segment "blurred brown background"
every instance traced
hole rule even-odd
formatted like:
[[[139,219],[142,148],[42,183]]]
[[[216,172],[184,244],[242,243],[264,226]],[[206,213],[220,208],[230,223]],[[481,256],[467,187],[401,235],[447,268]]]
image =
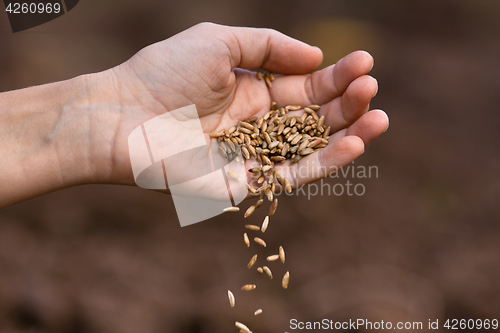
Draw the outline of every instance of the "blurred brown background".
[[[243,297],[237,292],[237,308],[228,308],[226,289],[238,290],[241,285],[262,278],[244,267],[252,254],[240,241],[245,222],[241,216],[225,215],[185,228],[179,228],[172,201],[169,197],[136,188],[109,186],[84,186],[54,193],[0,211],[0,332],[110,333],[163,332],[201,333],[210,332],[235,332],[234,320],[244,321],[256,332],[286,332],[290,318],[306,321],[328,318],[341,321],[360,318],[376,321],[423,321],[425,329],[428,320],[500,318],[500,147],[500,2],[495,0],[361,1],[316,0],[308,1],[231,0],[143,1],[81,0],[77,7],[59,19],[23,32],[12,34],[5,13],[0,14],[0,92],[70,78],[79,74],[101,71],[125,61],[141,48],[204,21],[243,26],[271,27],[324,49],[325,67],[355,49],[366,49],[376,58],[373,73],[381,87],[371,107],[384,109],[390,116],[391,128],[356,161],[356,165],[379,166],[379,179],[353,179],[366,185],[365,196],[284,197],[265,239],[284,245],[289,261],[275,270],[278,277],[288,268],[292,274],[289,290],[281,290],[277,278]],[[264,313],[254,319],[252,312],[262,306]],[[252,220],[259,223],[265,212],[260,210]]]

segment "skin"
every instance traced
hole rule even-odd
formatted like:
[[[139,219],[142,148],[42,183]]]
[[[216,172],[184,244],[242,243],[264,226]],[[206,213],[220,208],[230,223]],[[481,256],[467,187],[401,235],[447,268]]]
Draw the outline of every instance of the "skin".
[[[209,133],[235,125],[238,121],[255,115],[262,116],[268,109],[272,100],[280,106],[291,104],[307,105],[318,104],[322,106],[319,115],[325,115],[325,124],[332,127],[330,142],[326,148],[301,160],[297,165],[281,164],[278,169],[297,186],[314,181],[356,159],[370,143],[388,128],[388,116],[381,110],[369,110],[369,103],[377,91],[377,81],[367,74],[373,66],[373,58],[364,51],[353,52],[335,64],[311,74],[322,62],[322,51],[270,29],[230,27],[207,23],[202,23],[165,40],[144,48],[123,64],[100,73],[85,75],[69,80],[0,94],[0,207],[5,207],[53,191],[77,185],[95,183],[135,185],[128,152],[127,138],[132,130],[146,121],[159,115],[190,104],[196,104],[204,132]],[[278,74],[271,90],[249,70],[258,68]],[[312,168],[322,167],[323,172],[303,176],[296,170],[301,167]],[[246,168],[255,162],[248,162]]]

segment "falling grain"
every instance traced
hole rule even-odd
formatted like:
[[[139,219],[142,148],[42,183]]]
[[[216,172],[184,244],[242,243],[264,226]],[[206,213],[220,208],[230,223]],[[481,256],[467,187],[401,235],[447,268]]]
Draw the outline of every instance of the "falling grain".
[[[267,197],[268,201],[273,201],[273,193],[270,187],[265,191],[265,193]]]
[[[239,329],[244,331],[248,333],[251,333],[250,329],[245,325],[237,321],[235,322],[235,326]]]
[[[244,218],[246,218],[253,214],[253,213],[255,210],[255,206],[251,205],[253,206],[250,206],[247,210],[244,215]]]
[[[291,193],[292,191],[292,187],[288,179],[286,178],[284,178],[285,188],[285,189],[287,193]]]
[[[275,171],[276,178],[281,185],[284,185],[284,180],[280,173],[277,171]]]
[[[269,213],[265,218],[261,226],[250,224],[244,225],[247,230],[267,232],[270,216],[275,214],[278,204],[276,196],[276,185],[281,184],[287,193],[292,193],[292,186],[289,180],[276,171],[275,166],[279,163],[285,163],[288,159],[291,164],[299,162],[303,158],[327,146],[330,135],[331,128],[325,126],[325,115],[319,116],[317,112],[321,109],[319,105],[310,105],[304,108],[303,116],[291,115],[287,112],[303,110],[301,105],[289,105],[278,109],[277,103],[273,101],[270,106],[270,110],[262,117],[253,116],[238,122],[236,126],[210,134],[219,144],[218,148],[221,155],[230,161],[234,159],[238,160],[238,156],[242,153],[241,163],[253,157],[261,166],[247,170],[252,173],[251,179],[259,184],[259,189],[247,184],[249,194],[260,197],[257,202],[246,210],[244,217],[248,217],[254,213],[256,209],[263,205],[264,195],[271,203]],[[256,75],[259,80],[264,80],[268,88],[271,88],[274,77],[271,73],[258,71]],[[285,251],[281,245],[277,254],[267,256],[266,260],[270,262],[279,260],[285,264]],[[272,280],[273,276],[269,266],[257,267],[257,272],[264,274]],[[287,290],[289,283],[289,274],[287,270],[282,279],[282,287]],[[240,329],[240,333],[251,333],[247,326],[237,321],[235,325]],[[256,253],[246,265],[249,269],[255,266],[257,259]],[[255,236],[254,241],[261,246],[266,247],[265,240]],[[237,181],[241,181],[240,177],[231,171],[228,171],[228,176]],[[248,291],[256,288],[255,284],[248,284],[240,289]],[[229,305],[234,306],[234,295],[228,290]],[[227,207],[224,212],[239,212],[239,207]],[[249,248],[250,242],[248,234],[244,232],[244,242]],[[262,309],[254,311],[255,316],[262,313]]]
[[[255,225],[245,225],[245,228],[250,229],[248,230],[259,231],[260,229],[260,227]]]
[[[269,215],[270,216],[274,215],[274,214],[276,211],[278,204],[278,200],[279,199],[275,198],[273,203],[270,208]]]
[[[282,263],[285,263],[285,252],[283,247],[281,245],[279,248],[279,257]]]
[[[267,246],[265,242],[265,241],[258,237],[255,237],[254,240],[256,243],[264,247],[266,247]]]
[[[224,212],[238,212],[240,210],[239,207],[226,207],[228,208],[224,208],[223,211]]]
[[[260,207],[263,203],[264,200],[263,199],[259,199],[256,203],[255,206],[256,209]]]
[[[249,269],[256,263],[257,259],[257,254],[253,256],[249,262],[247,266]]]
[[[269,222],[269,216],[266,216],[264,220],[262,225],[261,230],[263,233],[267,230]]]
[[[283,277],[282,282],[282,287],[285,289],[287,289],[289,284],[289,271],[287,271]]]
[[[233,293],[229,290],[228,291],[228,297],[230,306],[233,307],[235,306],[235,298]]]
[[[268,261],[275,261],[279,259],[280,259],[280,255],[278,254],[276,254],[274,255],[269,256],[265,259]]]
[[[256,289],[256,285],[254,284],[248,284],[241,287],[242,292],[243,291],[250,291]]]
[[[263,270],[266,275],[269,279],[272,279],[273,277],[271,270],[270,271],[269,267],[265,266],[263,266]]]

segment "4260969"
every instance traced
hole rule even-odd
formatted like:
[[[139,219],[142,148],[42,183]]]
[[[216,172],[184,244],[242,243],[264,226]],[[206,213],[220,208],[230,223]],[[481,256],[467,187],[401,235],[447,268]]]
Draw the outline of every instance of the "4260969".
[[[35,13],[42,14],[44,13],[49,14],[53,13],[57,14],[60,13],[62,9],[60,3],[45,3],[28,2],[24,3],[9,3],[6,8],[6,12],[10,14],[37,14]]]
[[[451,329],[462,329],[460,330],[467,329],[498,329],[499,324],[497,319],[475,319],[477,320],[471,319],[447,319],[443,326],[444,328]]]

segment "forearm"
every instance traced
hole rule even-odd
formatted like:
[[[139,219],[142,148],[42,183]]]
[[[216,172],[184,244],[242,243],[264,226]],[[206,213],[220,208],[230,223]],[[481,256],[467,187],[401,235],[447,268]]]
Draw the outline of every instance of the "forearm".
[[[117,121],[115,113],[118,104],[110,96],[109,90],[113,85],[104,73],[75,77],[69,80],[0,94],[0,208],[55,190],[85,183],[102,181],[106,176],[106,172],[111,163],[109,158],[114,138],[113,123]]]

